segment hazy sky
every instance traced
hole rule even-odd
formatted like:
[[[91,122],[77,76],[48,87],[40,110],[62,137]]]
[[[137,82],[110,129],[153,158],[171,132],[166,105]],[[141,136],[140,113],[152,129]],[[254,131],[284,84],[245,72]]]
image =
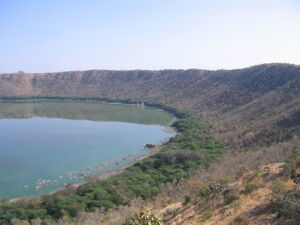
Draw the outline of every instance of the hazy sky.
[[[145,69],[188,68],[221,69],[239,68],[251,65],[272,62],[284,62],[300,64],[300,0],[146,0],[0,0],[0,72],[15,72],[21,70],[28,72],[44,72],[95,69]]]

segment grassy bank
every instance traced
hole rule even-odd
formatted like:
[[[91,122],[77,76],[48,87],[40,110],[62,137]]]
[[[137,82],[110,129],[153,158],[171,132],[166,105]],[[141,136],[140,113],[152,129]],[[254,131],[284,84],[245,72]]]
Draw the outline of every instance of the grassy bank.
[[[75,190],[68,189],[54,194],[37,197],[26,201],[22,201],[12,204],[4,201],[0,205],[0,224],[10,224],[11,218],[18,218],[22,220],[30,220],[35,218],[39,218],[51,221],[64,217],[75,217],[82,211],[94,211],[100,208],[105,210],[119,206],[129,204],[132,199],[139,196],[145,199],[150,198],[158,193],[162,185],[185,178],[193,171],[206,168],[227,150],[225,144],[213,139],[207,132],[205,125],[201,123],[199,118],[187,113],[178,112],[170,107],[158,105],[154,103],[148,105],[162,108],[176,115],[179,119],[172,125],[180,132],[163,146],[161,151],[136,163],[120,174],[111,177],[105,180],[86,184],[81,186]],[[130,103],[131,99],[122,103]]]

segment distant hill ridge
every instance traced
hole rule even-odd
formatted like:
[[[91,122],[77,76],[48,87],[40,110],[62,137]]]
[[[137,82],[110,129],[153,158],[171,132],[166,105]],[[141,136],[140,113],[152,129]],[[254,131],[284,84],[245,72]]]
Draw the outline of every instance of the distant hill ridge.
[[[53,73],[39,73],[29,74],[25,73],[5,74],[0,74],[0,96],[4,97],[27,96],[83,97],[94,97],[116,99],[136,99],[170,105],[178,109],[189,110],[200,115],[213,126],[212,132],[218,137],[230,142],[237,148],[247,148],[255,146],[266,145],[288,140],[295,136],[300,134],[300,66],[289,64],[264,64],[243,69],[210,71],[193,69],[187,70],[162,70],[158,71],[142,70],[125,71],[103,70],[76,71]]]

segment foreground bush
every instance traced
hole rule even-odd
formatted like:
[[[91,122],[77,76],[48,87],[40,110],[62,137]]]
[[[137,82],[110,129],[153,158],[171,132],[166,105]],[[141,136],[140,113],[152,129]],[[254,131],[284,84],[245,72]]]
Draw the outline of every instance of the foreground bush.
[[[123,225],[163,225],[163,224],[162,220],[155,215],[152,211],[147,208],[148,207],[143,206],[140,211],[140,212],[133,215],[124,222]]]

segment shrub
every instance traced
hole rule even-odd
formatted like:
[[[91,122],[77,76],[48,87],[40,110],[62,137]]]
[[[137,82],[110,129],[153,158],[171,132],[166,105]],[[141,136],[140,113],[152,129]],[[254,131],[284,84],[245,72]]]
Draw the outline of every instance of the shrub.
[[[199,196],[208,200],[216,199],[222,195],[225,189],[225,185],[220,183],[212,183],[206,186],[202,186],[199,191]]]
[[[192,201],[192,200],[191,196],[185,196],[184,205],[185,205],[190,202]]]
[[[176,150],[172,150],[164,153],[161,155],[164,162],[167,164],[183,163],[187,161],[199,161],[203,159],[203,154],[199,152],[191,151]]]
[[[285,191],[285,187],[282,182],[278,182],[273,185],[272,186],[272,193],[275,195],[280,195],[284,193]]]
[[[244,186],[244,190],[241,192],[244,194],[249,194],[254,191],[258,189],[259,187],[258,185],[252,182],[247,182]]]
[[[126,220],[122,225],[163,225],[163,224],[162,220],[155,215],[150,209],[145,206],[143,206],[140,210],[140,212],[135,214],[128,218]]]
[[[104,207],[106,209],[114,208],[115,206],[116,205],[112,202],[108,200],[101,200],[99,201],[95,201],[95,205],[93,205],[93,208],[100,208]]]
[[[300,220],[300,191],[298,190],[292,190],[294,191],[290,191],[286,192],[279,197],[277,199],[274,203],[273,201],[273,206],[278,214],[278,215],[294,222],[295,222],[296,225]]]
[[[235,210],[241,209],[240,208],[242,204],[242,201],[240,200],[235,200],[237,201],[233,201],[230,205],[230,209],[231,208]]]
[[[238,199],[239,199],[239,192],[240,192],[238,188],[234,187],[235,188],[227,189],[223,194],[224,198],[224,202],[225,204],[229,204],[234,201]]]
[[[300,166],[300,150],[296,150],[286,161],[286,167],[289,174],[291,178],[296,184],[300,184],[300,174],[297,173],[297,168],[299,168]]]
[[[206,211],[201,215],[200,222],[205,222],[206,221],[215,215],[215,210],[208,210]]]

